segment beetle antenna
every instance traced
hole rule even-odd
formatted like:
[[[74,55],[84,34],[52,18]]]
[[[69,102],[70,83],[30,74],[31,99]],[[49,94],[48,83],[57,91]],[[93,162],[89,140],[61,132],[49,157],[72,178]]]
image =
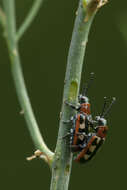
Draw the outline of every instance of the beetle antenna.
[[[109,112],[113,104],[115,103],[116,99],[114,96],[111,103],[105,112],[102,117],[104,118]]]
[[[100,113],[100,117],[102,117],[104,113],[107,103],[107,97],[104,97],[104,102],[101,114]]]
[[[86,95],[87,93],[90,86],[91,86],[91,82],[92,82],[94,78],[93,79],[94,73],[92,71],[90,74],[90,78],[88,82],[83,90],[83,95],[87,96]]]

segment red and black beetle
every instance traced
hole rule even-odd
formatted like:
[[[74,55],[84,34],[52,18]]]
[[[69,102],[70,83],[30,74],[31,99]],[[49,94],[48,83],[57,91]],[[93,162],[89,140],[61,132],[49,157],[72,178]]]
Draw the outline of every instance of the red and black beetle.
[[[85,143],[84,146],[77,156],[76,155],[75,161],[82,163],[86,163],[87,161],[91,160],[103,143],[104,143],[107,133],[108,130],[107,123],[106,119],[104,118],[108,113],[114,103],[116,99],[114,97],[110,105],[107,110],[103,114],[106,105],[106,101],[105,101],[102,113],[101,115],[96,117],[97,126],[95,128],[96,133],[89,133],[88,135],[88,139],[87,143],[83,142]]]
[[[91,113],[90,109],[90,105],[88,97],[86,95],[88,91],[90,84],[93,78],[93,74],[95,73],[91,73],[91,75],[90,79],[88,83],[84,89],[83,95],[79,95],[78,97],[79,103],[80,104],[76,106],[69,102],[65,101],[66,105],[67,105],[74,109],[78,112],[75,116],[71,117],[71,119],[67,121],[64,121],[64,123],[68,123],[72,124],[72,128],[70,129],[70,133],[64,136],[70,136],[70,147],[72,152],[76,152],[81,150],[84,146],[84,142],[87,142],[87,136],[90,130],[90,128],[93,128]]]
[[[90,128],[92,124],[89,120],[88,116],[80,113],[78,114],[76,114],[73,118],[73,126],[70,131],[71,131],[70,140],[70,147],[72,152],[76,152],[82,150],[83,147],[84,149],[84,142],[85,144],[88,140],[88,134],[90,129],[88,128]]]
[[[89,119],[87,115],[80,113],[78,113],[69,120],[64,122],[65,123],[71,124],[72,126],[72,128],[71,128],[69,133],[68,134],[64,136],[64,138],[68,136],[70,136],[70,147],[72,152],[76,152],[82,150],[83,146],[84,148],[84,143],[87,142],[88,135],[89,131],[89,127],[90,129],[91,125],[93,125]]]
[[[85,143],[84,147],[77,156],[75,160],[76,161],[82,163],[84,163],[92,159],[93,157],[104,142],[107,134],[108,128],[106,125],[106,121],[103,117],[103,124],[102,121],[101,121],[101,125],[100,125],[95,128],[96,132],[97,133],[89,133],[88,135],[89,137],[87,143],[83,142]],[[100,120],[98,120],[99,121],[100,123]],[[102,119],[101,117],[100,119]]]
[[[79,151],[81,152],[76,156],[75,161],[82,163],[86,163],[88,161],[93,158],[93,157],[96,153],[100,146],[103,144],[104,140],[105,139],[102,139],[99,137],[95,135],[91,135],[93,136],[89,137],[89,139],[86,145],[82,150],[83,151]]]

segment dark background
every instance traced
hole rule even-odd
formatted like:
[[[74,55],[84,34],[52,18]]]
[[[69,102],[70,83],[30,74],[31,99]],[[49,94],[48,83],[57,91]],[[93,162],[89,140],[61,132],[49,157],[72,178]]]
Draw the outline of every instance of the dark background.
[[[89,91],[89,95],[91,102],[93,115],[97,115],[101,110],[104,96],[116,96],[117,100],[108,119],[109,131],[108,137],[103,147],[93,160],[86,165],[73,164],[72,172],[69,189],[90,189],[104,190],[111,189],[121,189],[125,188],[126,182],[125,180],[127,167],[126,166],[126,157],[127,153],[126,147],[127,119],[126,114],[127,106],[126,101],[127,93],[126,89],[127,49],[127,27],[126,23],[127,17],[126,11],[127,1],[121,1],[112,0],[98,12],[92,26],[86,53],[84,67],[82,77],[82,85],[87,80],[91,71],[95,72],[95,79],[92,86]],[[31,26],[27,31],[20,42],[20,51],[24,75],[29,94],[36,117],[45,140],[49,147],[54,151],[58,129],[59,116],[61,105],[63,89],[63,84],[65,73],[67,56],[73,27],[78,0],[61,1],[57,0],[45,0],[45,2],[36,18]],[[15,91],[11,74],[7,48],[4,40],[2,37],[2,29],[0,28],[0,110],[0,172],[0,188],[4,190],[12,189],[19,190],[49,189],[50,181],[50,172],[47,165],[40,160],[36,160],[29,162],[26,161],[26,157],[32,155],[33,151],[35,150],[23,117],[19,114],[20,108]],[[27,0],[17,1],[17,27],[21,24],[31,6],[32,0]]]

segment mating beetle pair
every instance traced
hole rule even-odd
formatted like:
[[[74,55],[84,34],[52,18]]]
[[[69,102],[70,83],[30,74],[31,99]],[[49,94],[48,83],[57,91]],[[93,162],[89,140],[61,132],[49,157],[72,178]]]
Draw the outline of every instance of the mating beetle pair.
[[[72,108],[76,110],[77,110],[77,114],[67,121],[64,121],[64,123],[70,123],[72,126],[69,133],[65,136],[70,136],[70,148],[72,152],[78,152],[78,153],[75,158],[75,161],[82,163],[84,163],[91,159],[96,153],[105,140],[108,129],[107,124],[107,122],[105,118],[106,117],[115,101],[114,97],[111,103],[107,108],[107,99],[105,98],[104,104],[101,115],[96,117],[94,121],[92,118],[90,109],[90,105],[88,97],[86,97],[86,94],[90,85],[91,80],[93,75],[93,72],[90,79],[90,80],[86,88],[85,89],[84,94],[79,96],[79,104],[78,106],[74,106],[74,105],[66,101],[65,103]]]
[[[115,101],[115,99],[114,97],[111,103],[105,112],[101,114],[102,115],[96,117],[96,119],[92,121],[93,125],[93,131],[88,133],[87,138],[87,142],[84,142],[84,146],[80,152],[78,154],[75,159],[75,161],[82,163],[86,163],[87,161],[91,160],[101,146],[104,142],[107,134],[108,129],[107,122],[105,118]],[[106,100],[104,104],[105,105],[106,105]],[[103,107],[105,108],[105,106]]]

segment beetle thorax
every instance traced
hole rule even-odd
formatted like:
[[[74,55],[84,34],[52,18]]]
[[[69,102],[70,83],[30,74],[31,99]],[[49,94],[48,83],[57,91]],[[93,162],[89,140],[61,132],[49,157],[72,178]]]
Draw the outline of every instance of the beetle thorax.
[[[90,104],[88,103],[82,103],[81,106],[80,111],[86,114],[90,115],[91,111],[90,113]]]

